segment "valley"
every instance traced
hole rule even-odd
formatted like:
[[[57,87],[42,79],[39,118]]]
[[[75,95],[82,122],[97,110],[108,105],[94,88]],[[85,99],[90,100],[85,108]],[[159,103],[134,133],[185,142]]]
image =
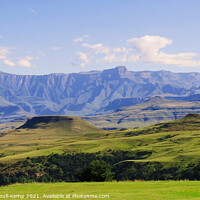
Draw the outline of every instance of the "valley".
[[[200,142],[200,105],[198,91],[198,73],[175,74],[163,71],[157,72],[130,72],[123,66],[101,72],[92,72],[68,75],[60,74],[53,74],[49,76],[26,76],[20,88],[16,88],[11,79],[12,75],[7,74],[3,84],[11,83],[9,91],[8,96],[1,97],[0,151],[0,185],[24,182],[63,182],[102,181],[115,180],[119,181],[130,180],[182,180],[186,179],[193,180],[200,180],[199,173],[193,173],[199,170]],[[93,84],[93,89],[88,85],[79,91],[78,85],[84,86],[87,82]],[[58,89],[51,94],[49,92],[56,83]],[[186,82],[182,85],[179,81],[184,77]],[[33,80],[37,82],[36,88],[31,84]],[[97,95],[97,86],[102,88]],[[24,77],[16,75],[16,80]],[[43,85],[36,93],[38,85]],[[87,104],[78,104],[83,101],[87,101]],[[150,82],[154,84],[149,89]],[[91,94],[87,93],[89,86]],[[99,174],[98,169],[104,170]],[[197,77],[191,81],[191,77]],[[18,86],[22,83],[16,82]],[[45,89],[41,89],[44,85]]]

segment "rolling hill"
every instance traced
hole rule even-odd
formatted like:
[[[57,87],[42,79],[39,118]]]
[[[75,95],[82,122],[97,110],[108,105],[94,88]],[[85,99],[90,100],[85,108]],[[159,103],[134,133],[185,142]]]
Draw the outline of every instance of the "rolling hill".
[[[189,113],[200,113],[200,101],[184,101],[170,100],[159,96],[155,96],[143,103],[138,104],[133,106],[125,107],[121,108],[114,112],[110,114],[105,115],[89,116],[81,117],[86,121],[100,128],[108,129],[123,128],[145,127],[146,126],[158,123],[177,119],[181,118],[185,116]]]
[[[115,130],[109,131],[101,130],[76,117],[54,116],[35,117],[30,119],[22,126],[15,130],[6,132],[5,134],[0,137],[0,142],[1,146],[0,153],[1,157],[0,162],[12,162],[30,157],[36,157],[53,153],[79,153],[106,152],[118,150],[133,152],[133,154],[144,155],[133,161],[136,162],[174,162],[198,160],[200,153],[199,143],[200,143],[200,114],[188,114],[188,115],[180,119],[150,126],[142,128],[122,130]]]
[[[96,133],[101,133],[102,131],[95,127],[89,124],[83,120],[77,117],[57,116],[40,116],[28,119],[26,123],[14,130],[10,130],[1,134],[0,141],[0,154],[3,160],[8,158],[8,160],[23,158],[25,158],[28,156],[34,156],[47,155],[50,153],[54,153],[58,152],[61,153],[67,151],[66,145],[68,145],[78,141],[85,140],[94,137]],[[90,134],[95,134],[91,136]]]

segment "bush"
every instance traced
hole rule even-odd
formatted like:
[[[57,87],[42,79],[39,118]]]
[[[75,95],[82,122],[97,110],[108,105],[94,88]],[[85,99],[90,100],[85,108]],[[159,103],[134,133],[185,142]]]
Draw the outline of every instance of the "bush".
[[[96,161],[92,161],[89,165],[82,173],[80,177],[81,181],[93,181],[100,182],[107,181],[111,181],[113,178],[114,173],[111,170],[111,166],[104,161],[94,160]]]

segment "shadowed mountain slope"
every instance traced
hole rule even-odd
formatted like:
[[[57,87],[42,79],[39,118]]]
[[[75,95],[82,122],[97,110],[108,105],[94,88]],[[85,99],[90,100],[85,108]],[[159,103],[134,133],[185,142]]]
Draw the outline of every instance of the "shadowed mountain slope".
[[[167,71],[144,71],[138,72],[128,71],[123,65],[115,68],[101,71],[94,71],[81,73],[63,74],[37,75],[17,75],[0,72],[0,123],[13,120],[18,117],[41,115],[91,115],[110,113],[121,107],[134,105],[143,102],[148,98],[157,95],[174,98],[182,99],[194,96],[200,93],[200,73],[174,73]]]

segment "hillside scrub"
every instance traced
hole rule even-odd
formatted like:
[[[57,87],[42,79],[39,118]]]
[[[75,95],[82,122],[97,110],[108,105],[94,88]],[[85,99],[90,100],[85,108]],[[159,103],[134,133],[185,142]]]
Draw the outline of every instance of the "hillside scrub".
[[[123,151],[111,151],[104,154],[100,152],[96,153],[64,154],[60,155],[56,154],[52,154],[48,156],[44,156],[35,158],[31,158],[11,164],[0,164],[0,185],[6,185],[14,183],[41,182],[69,182],[92,181],[109,181],[114,179],[118,181],[125,180],[182,180],[186,179],[191,180],[200,180],[200,162],[176,163],[169,163],[150,162],[146,161],[142,162],[136,162],[139,158],[138,154],[134,154],[133,152]],[[145,156],[142,153],[141,156]]]

